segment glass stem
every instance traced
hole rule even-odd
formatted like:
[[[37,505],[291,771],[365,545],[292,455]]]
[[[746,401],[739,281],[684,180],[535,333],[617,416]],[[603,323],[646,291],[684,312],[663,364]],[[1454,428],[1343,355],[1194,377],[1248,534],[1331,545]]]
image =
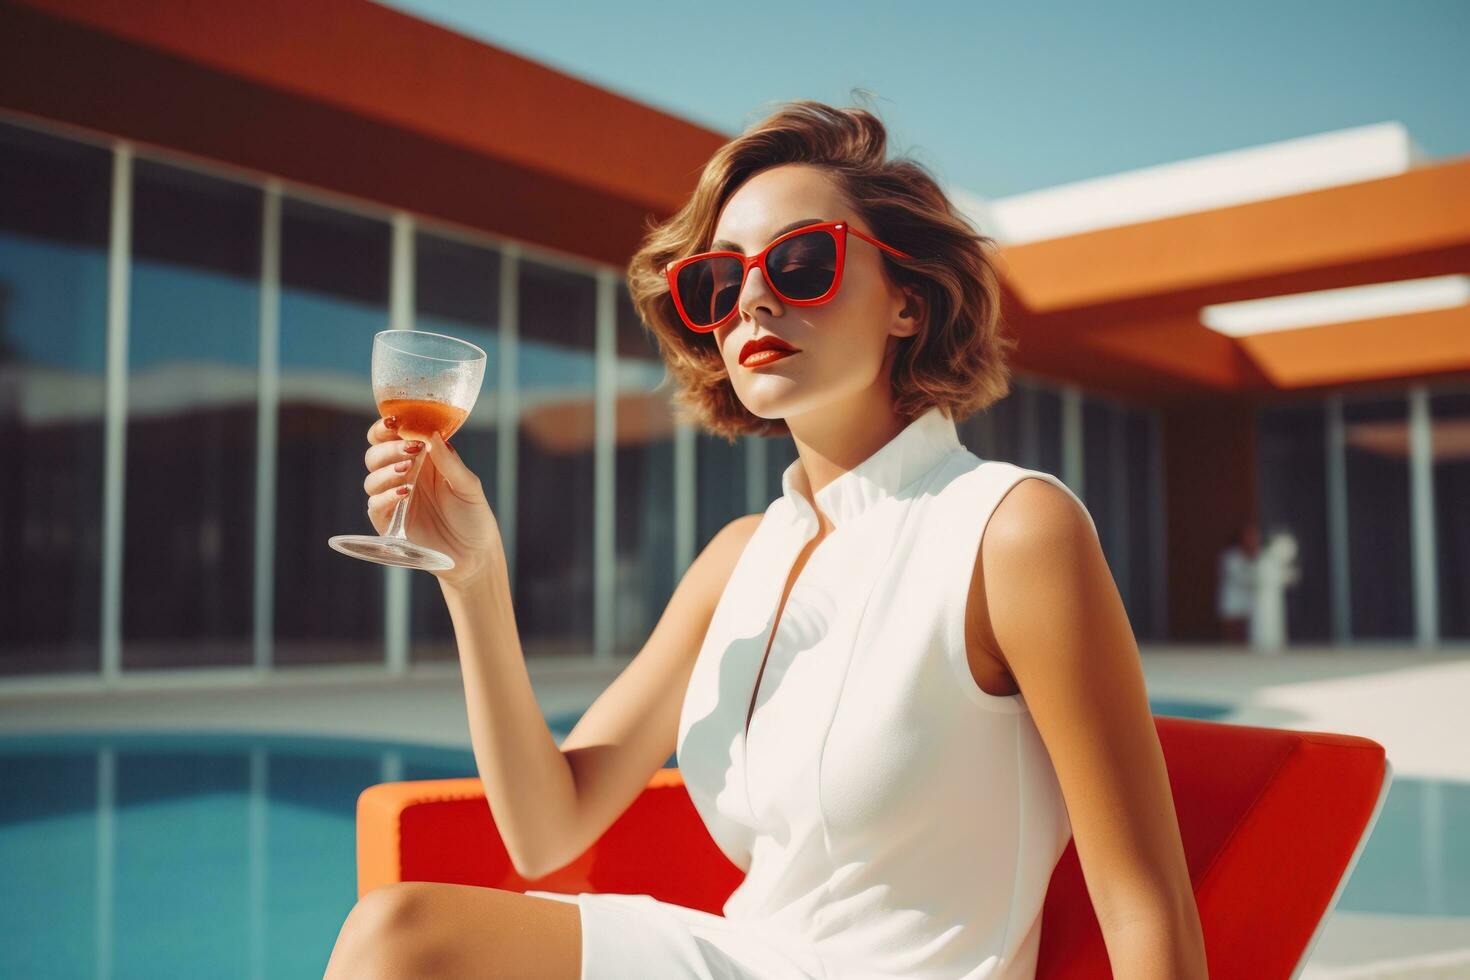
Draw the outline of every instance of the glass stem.
[[[384,537],[389,537],[407,541],[405,528],[410,501],[415,495],[417,476],[422,467],[422,457],[427,450],[427,446],[413,457],[413,464],[410,477],[410,484],[413,488],[397,502]]]

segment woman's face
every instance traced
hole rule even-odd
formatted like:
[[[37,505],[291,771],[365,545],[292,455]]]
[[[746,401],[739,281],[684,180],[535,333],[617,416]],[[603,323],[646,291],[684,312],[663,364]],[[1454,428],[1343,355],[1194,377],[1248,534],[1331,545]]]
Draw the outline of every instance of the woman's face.
[[[818,306],[788,306],[771,290],[760,267],[750,269],[742,288],[735,318],[709,335],[718,345],[735,392],[748,411],[764,419],[788,419],[840,401],[891,400],[889,373],[897,338],[915,333],[920,323],[912,314],[901,316],[909,297],[886,277],[878,247],[849,234],[842,278],[837,296]],[[832,180],[817,167],[789,163],[756,173],[737,189],[719,214],[712,241],[731,243],[747,256],[760,251],[790,223],[809,219],[846,221],[852,227],[878,237],[846,203]],[[750,367],[739,363],[746,342],[770,336],[781,338],[800,352]]]

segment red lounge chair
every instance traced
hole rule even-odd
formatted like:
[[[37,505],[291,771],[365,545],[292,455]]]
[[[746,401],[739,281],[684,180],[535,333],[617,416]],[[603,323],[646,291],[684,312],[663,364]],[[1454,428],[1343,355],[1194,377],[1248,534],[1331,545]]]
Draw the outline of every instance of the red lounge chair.
[[[1302,969],[1373,828],[1393,777],[1383,746],[1362,737],[1243,726],[1156,715],[1207,948],[1210,976],[1219,980],[1296,977]],[[357,809],[359,896],[385,883],[413,880],[470,884],[519,891],[646,893],[660,899],[716,913],[744,875],[714,845],[692,805],[676,768],[658,771],[647,788],[596,843],[568,866],[532,882],[516,874],[497,833],[477,777],[379,784],[362,792]],[[1038,978],[1094,978],[1110,976],[1105,946],[1086,889],[1074,845],[1069,843],[1054,872],[1044,907]]]

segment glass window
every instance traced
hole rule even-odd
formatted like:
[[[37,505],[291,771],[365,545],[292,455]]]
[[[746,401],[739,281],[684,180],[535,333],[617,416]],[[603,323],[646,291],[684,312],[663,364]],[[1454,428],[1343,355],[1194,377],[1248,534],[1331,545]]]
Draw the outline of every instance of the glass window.
[[[750,513],[747,497],[747,471],[749,459],[745,440],[763,436],[740,436],[731,444],[725,437],[712,434],[700,427],[696,438],[696,531],[695,554],[699,553],[720,530],[734,519]]]
[[[995,459],[1020,464],[1021,442],[1021,398],[1018,394],[1020,387],[1013,383],[1009,394],[985,409],[957,423],[957,433],[962,443],[981,459]]]
[[[635,655],[647,640],[667,604],[676,583],[674,547],[674,418],[664,364],[654,341],[642,323],[623,283],[617,285],[617,377],[615,532],[616,551],[615,652],[620,655]]]
[[[1288,531],[1297,541],[1300,580],[1287,589],[1287,636],[1291,642],[1328,642],[1332,637],[1329,556],[1326,419],[1323,403],[1313,401],[1263,407],[1257,415],[1257,473],[1260,517],[1259,540],[1264,544],[1267,529],[1277,528]]]
[[[294,199],[285,199],[282,213],[280,328],[280,387],[275,552],[275,663],[286,664],[383,661],[384,585],[387,567],[339,554],[325,543],[339,533],[375,533],[367,514],[364,490],[366,433],[378,416],[371,383],[371,357],[374,334],[386,328],[391,234],[387,223]]]
[[[1430,407],[1432,423],[1434,522],[1438,584],[1439,631],[1443,639],[1470,639],[1470,391],[1445,391],[1431,395]]]
[[[1083,399],[1083,500],[1096,526],[1103,549],[1121,594],[1126,597],[1126,556],[1124,550],[1127,544],[1126,509],[1121,506],[1120,487],[1126,487],[1124,448],[1114,416],[1118,410],[1111,404],[1089,396]]]
[[[1128,555],[1126,587],[1121,588],[1131,625],[1136,639],[1162,639],[1157,630],[1158,612],[1155,601],[1154,583],[1156,579],[1155,545],[1156,527],[1162,526],[1162,521],[1156,521],[1162,506],[1161,493],[1157,483],[1154,462],[1154,429],[1151,415],[1147,410],[1129,409],[1123,412],[1123,445],[1122,459],[1127,479],[1125,500],[1127,548]]]
[[[1343,407],[1347,495],[1351,633],[1354,638],[1383,639],[1408,639],[1414,635],[1410,530],[1407,401],[1400,396],[1373,400],[1346,400]]]
[[[518,373],[520,401],[518,448],[515,608],[524,652],[528,656],[590,656],[593,646],[595,339],[596,282],[588,275],[524,259],[519,263],[519,302]]]
[[[495,507],[498,464],[497,396],[500,365],[499,320],[501,255],[494,249],[418,232],[415,247],[415,327],[420,330],[449,335],[477,345],[486,351],[487,359],[482,388],[470,416],[451,440],[461,459],[479,478],[493,511]],[[416,661],[458,660],[453,627],[439,582],[432,575],[417,573],[410,576],[412,657]]]
[[[767,469],[767,493],[768,503],[784,493],[782,479],[785,469],[800,457],[792,437],[789,435],[766,437]]]
[[[1036,431],[1036,468],[1060,477],[1063,467],[1062,402],[1060,392],[1048,386],[1037,386],[1032,389]]]
[[[1013,461],[1024,468],[1036,468],[1039,455],[1038,437],[1035,405],[1036,401],[1036,392],[1033,385],[1019,376],[1013,376],[1011,382],[1012,393],[1008,399],[1015,404],[1016,454]]]
[[[9,473],[0,483],[0,537],[9,573],[0,595],[0,674],[84,672],[99,671],[108,245],[112,156],[109,151],[0,124],[0,419],[10,440]]]
[[[139,159],[135,164],[128,359],[123,630],[124,669],[252,663],[259,360],[258,349],[261,195],[259,190]]]

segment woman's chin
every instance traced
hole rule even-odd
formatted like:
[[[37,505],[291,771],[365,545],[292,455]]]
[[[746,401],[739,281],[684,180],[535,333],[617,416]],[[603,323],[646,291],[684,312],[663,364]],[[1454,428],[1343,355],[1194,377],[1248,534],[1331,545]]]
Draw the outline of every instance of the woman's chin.
[[[784,419],[790,414],[793,400],[790,396],[792,386],[789,381],[778,381],[774,384],[763,381],[747,385],[739,394],[741,403],[752,414],[767,421]],[[778,386],[782,391],[771,391]]]

